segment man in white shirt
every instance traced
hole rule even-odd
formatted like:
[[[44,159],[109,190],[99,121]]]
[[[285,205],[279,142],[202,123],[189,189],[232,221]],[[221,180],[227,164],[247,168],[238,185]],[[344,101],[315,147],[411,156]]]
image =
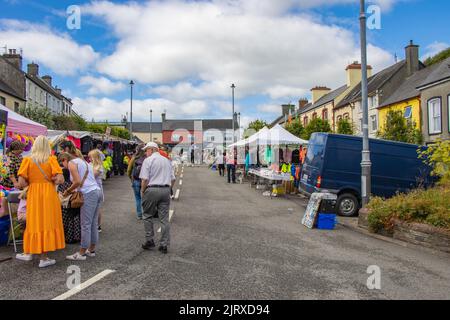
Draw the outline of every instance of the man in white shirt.
[[[169,219],[170,197],[170,190],[176,180],[170,160],[164,157],[159,152],[158,144],[150,142],[144,147],[147,157],[142,166],[140,176],[142,182],[141,187],[142,197],[143,217],[146,236],[146,243],[142,246],[144,250],[149,250],[155,248],[154,235],[154,228],[152,218],[158,214],[161,225],[161,237],[159,249],[162,253],[167,254],[167,248],[170,243],[170,228]]]
[[[219,150],[216,151],[217,153],[215,162],[218,167],[218,169],[220,176],[224,176],[225,166],[224,161],[225,153]]]

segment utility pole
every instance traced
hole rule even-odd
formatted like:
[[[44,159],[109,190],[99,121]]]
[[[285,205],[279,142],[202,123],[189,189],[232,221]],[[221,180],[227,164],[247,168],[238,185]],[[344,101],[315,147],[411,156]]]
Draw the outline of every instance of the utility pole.
[[[235,96],[234,94],[236,86],[234,85],[236,84],[232,84],[231,86],[232,90],[232,123],[233,139],[232,143],[234,144],[236,142],[235,139],[235,110],[234,112],[235,106],[235,101],[234,103]]]
[[[152,112],[153,112],[151,108],[150,111],[150,142],[153,142],[152,131]]]
[[[134,141],[133,128],[133,87],[135,83],[132,79],[130,82],[131,93],[130,100],[130,126],[131,140]]]
[[[361,87],[363,119],[362,132],[363,130],[363,143],[361,169],[362,169],[361,184],[362,206],[364,207],[369,203],[371,192],[371,164],[369,144],[368,119],[368,90],[367,67],[367,60],[366,23],[365,0],[360,0],[360,25],[361,47],[361,53],[362,75]]]

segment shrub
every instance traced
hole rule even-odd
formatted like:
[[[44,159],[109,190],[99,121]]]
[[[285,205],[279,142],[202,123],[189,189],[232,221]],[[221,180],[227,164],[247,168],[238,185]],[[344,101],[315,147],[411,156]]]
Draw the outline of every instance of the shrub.
[[[429,224],[433,226],[450,230],[450,185],[441,185],[427,190],[421,189],[417,189],[407,194],[399,194],[390,199],[386,200],[375,196],[370,202],[368,206],[370,211],[368,217],[369,226],[371,231],[376,232],[382,229],[391,230],[393,226],[393,220],[398,219],[407,222],[416,222]]]
[[[441,184],[446,184],[450,183],[450,140],[443,141],[439,139],[436,143],[429,145],[425,151],[418,150],[419,158],[423,159],[424,163],[428,164],[433,168],[432,173],[435,176],[439,176]]]
[[[310,138],[313,133],[320,132],[332,132],[331,127],[328,121],[327,120],[323,120],[320,118],[316,118],[312,120],[311,120],[305,128],[304,133],[301,137],[302,138],[306,140],[310,140]]]
[[[342,119],[338,121],[337,126],[337,131],[335,131],[339,134],[353,135],[354,134],[354,130],[353,125],[348,119]]]
[[[423,138],[420,129],[418,129],[415,122],[406,120],[403,115],[402,111],[398,111],[390,110],[387,114],[383,129],[377,133],[378,137],[383,139],[408,143],[417,144],[422,144]]]

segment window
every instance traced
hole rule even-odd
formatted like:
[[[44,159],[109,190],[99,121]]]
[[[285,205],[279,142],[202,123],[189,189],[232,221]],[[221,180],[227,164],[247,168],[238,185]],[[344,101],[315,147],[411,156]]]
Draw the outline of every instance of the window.
[[[316,119],[317,118],[317,114],[318,113],[314,112],[312,118],[312,119]]]
[[[322,119],[324,120],[328,120],[328,110],[326,109],[324,109],[322,113]]]
[[[449,94],[447,98],[448,98],[447,104],[448,108],[447,117],[448,115],[448,130],[450,134],[450,96]]]
[[[19,112],[19,103],[18,102],[14,102],[14,110],[15,112]]]
[[[405,109],[404,116],[407,119],[411,119],[412,117],[412,108],[411,106],[407,106]]]
[[[438,134],[442,132],[441,123],[442,125],[441,118],[441,98],[435,98],[428,101],[428,116],[429,134]]]
[[[214,142],[215,141],[215,137],[213,136],[210,137],[210,142]]]
[[[304,126],[307,126],[308,124],[308,118],[306,115],[304,118]]]
[[[338,116],[337,119],[338,122],[342,120],[342,116]]]
[[[377,116],[375,115],[373,115],[369,118],[371,118],[371,131],[373,132],[377,130],[378,129],[377,120]]]
[[[344,115],[344,119],[348,120],[349,118],[349,113],[345,113]]]
[[[6,101],[5,97],[0,96],[0,104],[4,106],[6,106]]]

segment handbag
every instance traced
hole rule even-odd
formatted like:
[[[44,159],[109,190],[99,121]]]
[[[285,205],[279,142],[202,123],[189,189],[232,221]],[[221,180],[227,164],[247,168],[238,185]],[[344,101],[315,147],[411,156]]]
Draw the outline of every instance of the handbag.
[[[83,195],[80,191],[76,191],[70,196],[69,205],[70,208],[77,209],[82,207],[84,203],[84,199]],[[83,178],[79,187],[80,190],[83,186],[87,178],[89,172],[89,168],[86,162],[86,172]]]

